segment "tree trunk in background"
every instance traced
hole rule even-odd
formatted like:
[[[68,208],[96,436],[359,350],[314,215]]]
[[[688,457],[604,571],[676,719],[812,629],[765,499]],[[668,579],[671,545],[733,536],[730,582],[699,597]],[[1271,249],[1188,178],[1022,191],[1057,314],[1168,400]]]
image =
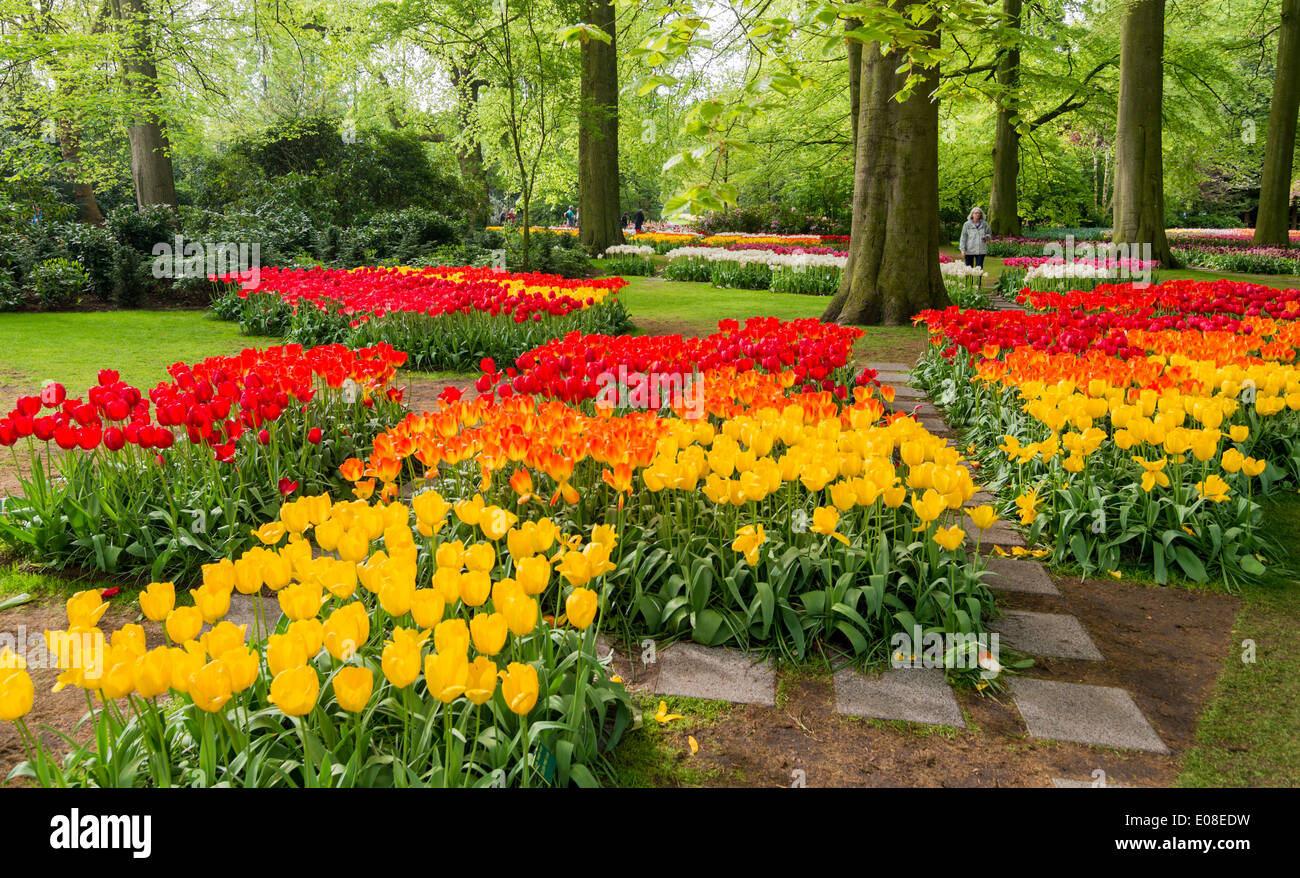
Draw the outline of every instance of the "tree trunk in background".
[[[610,36],[610,44],[590,38],[582,46],[582,71],[580,89],[578,146],[579,160],[579,239],[589,252],[596,256],[610,246],[624,242],[620,220],[618,93],[615,12],[612,0],[588,0],[586,21],[598,27]]]
[[[63,119],[57,124],[57,136],[61,154],[71,183],[79,221],[96,225],[103,225],[104,217],[95,197],[93,184],[82,179],[81,168],[80,134],[71,120]]]
[[[849,77],[850,108],[852,156],[854,163],[854,178],[856,181],[856,161],[861,93],[861,70],[862,42],[846,37],[846,43]],[[845,31],[852,31],[862,26],[861,19],[851,18],[845,21]]]
[[[1007,51],[997,66],[997,82],[1005,90],[997,116],[995,140],[992,156],[993,172],[989,208],[989,220],[992,234],[996,236],[1012,236],[1021,234],[1021,224],[1018,211],[1019,134],[1016,128],[1021,103],[1019,92],[1020,68],[1020,50],[1018,44]],[[1022,0],[1003,0],[1002,10],[1007,18],[1007,25],[1019,33],[1021,26]]]
[[[1162,146],[1163,58],[1165,0],[1136,0],[1128,8],[1123,20],[1121,34],[1119,101],[1116,137],[1116,164],[1113,217],[1113,239],[1115,243],[1150,244],[1152,257],[1166,267],[1172,263],[1165,233]]]
[[[469,219],[472,228],[481,229],[488,225],[491,206],[489,188],[481,142],[476,134],[470,144],[457,141],[456,152],[461,178],[472,199]],[[453,85],[458,93],[457,116],[463,131],[472,131],[472,118],[479,99],[480,90],[488,83],[474,75],[471,68],[453,67],[452,75]]]
[[[939,268],[938,173],[938,104],[931,99],[939,81],[939,68],[930,68],[905,102],[893,100],[906,78],[895,71],[899,64],[898,55],[884,56],[878,43],[871,43],[862,49],[860,106],[856,144],[854,201],[849,253],[840,288],[821,318],[843,324],[907,325],[920,310],[949,305]],[[927,23],[925,44],[938,47],[937,18]],[[894,0],[893,6],[902,13],[904,0]]]
[[[1283,0],[1277,58],[1266,140],[1258,214],[1253,242],[1258,245],[1288,246],[1289,242],[1290,196],[1298,112],[1300,112],[1300,0]]]
[[[128,129],[132,174],[138,207],[160,204],[177,207],[173,166],[165,128],[155,109],[160,99],[155,58],[149,26],[150,19],[145,0],[114,0],[115,15],[126,35],[125,45],[126,51],[122,64],[127,89],[140,104]]]

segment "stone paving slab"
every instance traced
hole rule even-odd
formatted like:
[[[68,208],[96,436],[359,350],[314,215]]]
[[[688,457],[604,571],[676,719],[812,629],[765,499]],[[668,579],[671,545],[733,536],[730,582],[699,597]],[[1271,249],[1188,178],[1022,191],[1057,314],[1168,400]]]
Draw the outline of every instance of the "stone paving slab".
[[[1118,788],[1125,789],[1134,788],[1129,785],[1111,783],[1107,782],[1099,784],[1095,781],[1080,781],[1063,778],[1052,778],[1052,783],[1055,788]]]
[[[897,372],[889,371],[891,372],[878,372],[876,380],[883,384],[888,384],[896,386],[900,384],[911,384],[912,379],[910,373],[905,371]]]
[[[965,728],[965,722],[951,688],[944,679],[944,670],[937,668],[892,668],[877,676],[868,676],[846,667],[834,675],[836,711],[842,714]]]
[[[1051,595],[1059,595],[1059,591],[1054,584],[1043,565],[1037,561],[1019,560],[990,556],[985,561],[985,567],[995,575],[985,577],[984,581],[991,589],[1003,591]]]
[[[652,688],[658,694],[774,706],[776,690],[775,671],[770,661],[756,662],[744,653],[732,650],[707,647],[691,643],[678,643],[657,652],[658,674]]]
[[[978,534],[981,548],[985,548],[995,545],[1006,547],[1022,547],[1026,545],[1023,536],[1007,524],[1005,519],[995,522],[991,528],[980,532],[968,515],[963,514],[961,526],[967,533],[969,542],[973,544]]]
[[[882,382],[894,388],[896,404],[896,406],[901,407],[897,401],[908,401],[908,408],[913,400],[917,401],[926,399],[925,393],[909,385],[900,383]]]
[[[952,430],[942,418],[936,417],[927,417],[923,416],[918,419],[922,425],[927,431],[936,436],[952,436]]]
[[[913,364],[894,362],[883,362],[866,362],[865,366],[882,373],[887,372],[910,373]]]
[[[1024,611],[1008,610],[997,620],[990,625],[990,630],[999,634],[1007,644],[1018,650],[1034,656],[1095,661],[1102,661],[1103,657],[1079,620],[1074,615]]]
[[[247,637],[251,638],[260,625],[256,617],[256,607],[253,596],[232,592],[230,607],[225,619],[237,625],[245,625]],[[273,631],[282,614],[277,598],[263,594],[261,598],[262,610],[266,614],[268,629]]]
[[[1127,691],[1120,688],[1048,681],[1025,678],[1012,678],[1010,682],[1015,702],[1031,736],[1086,744],[1165,753],[1169,752]]]

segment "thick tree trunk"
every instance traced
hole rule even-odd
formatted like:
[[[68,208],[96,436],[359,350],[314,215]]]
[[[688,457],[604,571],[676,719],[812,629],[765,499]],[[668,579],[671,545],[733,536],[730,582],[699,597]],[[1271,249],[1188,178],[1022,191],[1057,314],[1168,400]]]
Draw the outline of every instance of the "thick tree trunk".
[[[1253,243],[1260,245],[1288,246],[1289,242],[1289,228],[1292,174],[1298,113],[1300,109],[1300,0],[1283,0],[1277,59],[1265,148],[1259,207]]]
[[[458,164],[462,180],[472,199],[469,219],[472,227],[480,229],[488,225],[491,206],[489,188],[481,142],[475,134],[469,143],[458,142],[456,150]],[[457,116],[463,131],[472,131],[472,122],[481,89],[488,83],[474,75],[472,67],[457,67],[452,70],[453,84],[458,93]]]
[[[861,72],[862,42],[852,38],[846,38],[849,82],[852,157],[854,161],[854,178],[856,181],[856,162],[861,94]],[[850,17],[845,23],[846,32],[862,27],[862,20]]]
[[[821,318],[845,324],[905,325],[919,311],[949,305],[939,268],[938,175],[938,104],[931,98],[940,81],[938,67],[925,70],[923,79],[904,102],[893,99],[906,79],[897,72],[898,55],[883,56],[878,42],[863,46],[852,227],[848,258],[840,288]],[[926,44],[938,47],[937,20],[928,22]],[[902,12],[903,2],[895,0],[893,5]]]
[[[590,38],[582,46],[582,71],[580,89],[578,145],[579,161],[579,239],[591,254],[599,254],[610,246],[623,243],[619,198],[620,192],[618,150],[618,93],[615,12],[612,0],[587,0],[587,22],[598,27],[611,37],[610,44]]]
[[[71,183],[79,221],[96,225],[102,225],[105,219],[95,196],[93,184],[82,178],[81,165],[80,136],[73,122],[65,119],[60,121],[57,127],[57,135],[61,153]]]
[[[174,173],[166,130],[155,109],[160,99],[157,70],[150,30],[150,17],[145,0],[115,0],[115,13],[126,34],[126,53],[122,65],[127,88],[139,106],[127,131],[130,146],[132,174],[138,208],[153,205],[177,206]]]
[[[1016,127],[1019,120],[1020,98],[1019,91],[1020,69],[1020,52],[1018,44],[1006,50],[997,67],[997,82],[1004,90],[997,117],[995,139],[992,156],[993,172],[989,208],[989,220],[992,234],[996,236],[1012,236],[1021,234],[1021,224],[1018,211],[1019,132]],[[1018,32],[1021,28],[1022,0],[1003,0],[1002,10],[1007,19],[1007,26]]]
[[[1162,146],[1163,57],[1165,0],[1134,0],[1125,13],[1121,33],[1119,104],[1116,137],[1116,164],[1113,219],[1113,241],[1118,243],[1151,245],[1151,255],[1164,266],[1171,265],[1171,256],[1165,234]]]

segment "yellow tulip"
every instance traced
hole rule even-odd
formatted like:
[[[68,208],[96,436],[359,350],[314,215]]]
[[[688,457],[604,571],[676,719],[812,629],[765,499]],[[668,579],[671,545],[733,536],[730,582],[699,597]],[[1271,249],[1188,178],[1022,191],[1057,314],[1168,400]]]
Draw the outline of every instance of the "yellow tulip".
[[[511,662],[502,676],[502,692],[508,707],[514,714],[521,715],[529,713],[535,705],[539,694],[539,685],[537,671],[533,666],[516,662]]]
[[[479,612],[470,620],[469,629],[474,647],[480,654],[491,656],[499,652],[504,646],[508,633],[508,623],[505,615],[499,612],[489,613]],[[435,628],[435,640],[438,634]]]
[[[187,691],[196,707],[208,713],[218,712],[229,701],[233,693],[230,671],[221,660],[214,660],[204,665],[189,676]]]
[[[189,590],[195,605],[205,623],[213,624],[222,619],[229,612],[231,599],[230,592],[205,584],[196,589]]]
[[[323,601],[323,590],[319,583],[298,583],[286,587],[278,592],[278,601],[281,609],[285,616],[294,621],[313,618],[318,614]]]
[[[166,647],[158,647],[136,658],[133,668],[133,681],[136,692],[144,698],[153,698],[167,691],[170,686],[172,677],[172,651]]]
[[[444,703],[449,703],[462,695],[467,687],[469,680],[469,664],[465,654],[461,652],[437,652],[426,657],[424,669],[427,684],[430,694]]]
[[[992,527],[999,519],[993,507],[989,505],[982,505],[968,509],[968,514],[973,524],[980,530],[986,530]]]
[[[368,703],[374,687],[374,674],[369,668],[360,666],[349,666],[338,670],[333,679],[333,687],[336,700],[342,710],[352,713],[358,713],[364,710]]]
[[[103,599],[99,591],[93,589],[79,592],[73,595],[66,603],[66,610],[70,628],[94,628],[109,607]]]
[[[592,623],[598,609],[599,601],[596,592],[586,588],[575,588],[566,599],[565,607],[569,622],[577,629],[584,630]]]
[[[224,558],[217,562],[202,565],[202,585],[213,591],[223,591],[228,594],[235,588],[235,574],[233,561]]]
[[[15,721],[29,713],[34,703],[34,684],[25,667],[25,661],[6,647],[4,653],[0,655],[0,721]]]
[[[391,637],[381,653],[381,666],[385,676],[391,684],[398,688],[403,688],[412,684],[419,676],[421,647],[427,638],[427,633],[398,627],[393,629]]]
[[[244,646],[246,637],[246,627],[237,625],[227,620],[219,623],[208,631],[203,633],[199,641],[206,653],[213,658],[218,658],[226,651]]]
[[[279,542],[285,535],[286,529],[283,523],[276,521],[265,523],[253,531],[253,535],[257,537],[264,545],[273,545]]]
[[[305,665],[309,657],[306,645],[300,635],[286,633],[280,634],[272,634],[268,637],[265,652],[268,668],[273,678],[285,670]]]
[[[197,641],[190,640],[182,647],[174,646],[168,648],[168,653],[171,663],[171,688],[181,693],[188,693],[191,677],[203,667],[205,658],[203,650]]]
[[[469,607],[477,607],[483,605],[490,595],[492,583],[489,573],[482,571],[468,570],[460,574],[458,585],[458,594],[462,601]]]
[[[1242,472],[1250,477],[1257,477],[1264,471],[1267,465],[1265,460],[1258,460],[1251,457],[1246,457],[1242,464]]]
[[[146,650],[146,642],[144,628],[138,624],[130,623],[123,626],[111,634],[110,642],[112,647],[123,649],[137,657],[144,654]]]
[[[845,545],[849,545],[849,540],[842,534],[838,533],[837,529],[840,519],[840,511],[832,505],[831,507],[819,507],[814,510],[810,530],[821,535],[833,537]]]
[[[164,621],[175,606],[175,585],[171,582],[152,582],[139,596],[139,601],[142,611],[146,618],[156,623]]]
[[[309,665],[283,671],[273,679],[268,698],[280,711],[289,716],[303,716],[310,712],[315,705],[319,694],[319,680],[316,670]]]
[[[463,552],[463,565],[471,571],[487,572],[492,570],[496,562],[496,552],[492,544],[485,542],[479,542],[469,547]]]
[[[464,693],[467,699],[476,705],[481,705],[490,700],[495,691],[497,682],[498,668],[492,660],[483,656],[478,656],[469,664],[466,685]]]
[[[942,547],[950,551],[955,551],[961,544],[965,536],[965,531],[956,525],[948,528],[937,528],[933,540]]]
[[[410,607],[410,611],[415,622],[420,628],[432,628],[442,621],[446,603],[438,589],[430,588],[428,589],[416,589],[413,593]]]
[[[315,656],[322,647],[324,635],[324,625],[319,619],[313,618],[291,622],[286,629],[286,633],[293,634],[300,637],[306,645],[309,657]],[[365,621],[365,631],[367,635],[369,630],[367,617]]]
[[[550,580],[551,572],[550,562],[542,554],[519,559],[516,565],[516,578],[524,593],[530,595],[541,594],[546,588]]]
[[[165,625],[166,633],[173,643],[180,644],[193,639],[199,634],[205,620],[197,607],[186,606],[173,609],[166,618]]]
[[[750,566],[756,566],[759,560],[759,549],[767,541],[762,524],[756,525],[747,525],[739,529],[731,546],[733,550],[742,553]]]
[[[251,687],[256,680],[260,669],[260,663],[256,652],[246,647],[239,647],[227,651],[220,656],[220,660],[227,669],[230,679],[232,693],[239,693]]]

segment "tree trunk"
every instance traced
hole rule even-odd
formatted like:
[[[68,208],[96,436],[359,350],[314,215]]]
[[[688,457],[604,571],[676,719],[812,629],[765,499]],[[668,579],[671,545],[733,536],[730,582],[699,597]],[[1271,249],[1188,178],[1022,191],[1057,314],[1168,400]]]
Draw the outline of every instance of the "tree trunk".
[[[1283,0],[1277,58],[1266,139],[1259,206],[1253,242],[1257,245],[1288,246],[1292,174],[1298,113],[1300,109],[1300,0]]]
[[[615,12],[612,0],[587,0],[587,22],[598,27],[610,36],[610,44],[591,38],[582,44],[582,71],[580,89],[578,144],[579,161],[579,239],[589,252],[596,256],[610,246],[624,242],[620,221],[618,94]]]
[[[1150,244],[1152,257],[1165,266],[1171,265],[1171,256],[1165,234],[1164,221],[1162,142],[1163,57],[1165,0],[1134,0],[1124,15],[1121,34],[1119,102],[1116,136],[1116,163],[1113,205],[1114,243]]]
[[[133,182],[138,206],[159,205],[177,206],[174,173],[165,126],[157,114],[156,108],[160,100],[156,63],[150,31],[150,19],[145,0],[115,0],[115,14],[126,33],[126,53],[122,65],[127,88],[137,104],[132,122],[128,128]]]
[[[81,177],[80,135],[74,123],[68,119],[61,119],[57,126],[57,135],[61,154],[71,183],[79,221],[96,225],[103,225],[104,216],[97,202],[93,185]]]
[[[856,160],[861,93],[861,72],[862,43],[856,39],[846,38],[846,44],[849,79],[850,115],[853,150],[852,156],[854,163],[854,178],[856,181]],[[845,31],[852,31],[863,26],[860,18],[850,18],[845,21]]]
[[[456,152],[461,178],[472,199],[469,218],[472,228],[480,229],[488,225],[491,206],[489,188],[481,142],[475,133],[470,143],[457,142]],[[474,75],[472,66],[455,66],[452,71],[453,85],[457,91],[457,116],[463,131],[468,132],[472,130],[474,112],[478,102],[481,89],[486,85],[486,81]]]
[[[997,116],[995,139],[992,156],[993,172],[989,208],[989,220],[992,234],[996,236],[1016,236],[1022,231],[1018,210],[1019,133],[1016,126],[1019,121],[1020,98],[1019,91],[1020,67],[1020,50],[1017,44],[1008,48],[997,66],[997,81],[1004,91]],[[1022,0],[1003,0],[1002,7],[1008,26],[1019,34],[1021,26]]]
[[[907,325],[914,314],[929,308],[946,307],[949,303],[939,269],[938,172],[938,104],[931,98],[939,83],[939,68],[929,68],[906,101],[893,100],[906,78],[895,70],[900,65],[897,54],[885,56],[875,41],[862,48],[860,105],[856,146],[852,226],[847,263],[839,290],[821,318],[843,324]],[[923,44],[938,47],[937,18],[926,23]],[[892,5],[902,13],[904,0],[894,0]]]

